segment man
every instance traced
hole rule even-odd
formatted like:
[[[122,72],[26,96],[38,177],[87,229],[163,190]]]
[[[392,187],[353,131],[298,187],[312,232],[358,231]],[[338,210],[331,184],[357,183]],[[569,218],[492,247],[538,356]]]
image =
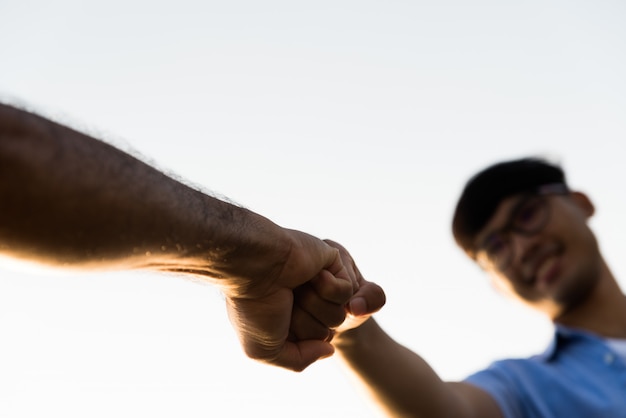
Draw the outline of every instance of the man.
[[[545,353],[530,358],[499,361],[461,382],[443,382],[422,358],[391,339],[372,318],[362,317],[339,328],[333,342],[341,358],[391,416],[475,418],[566,418],[626,417],[626,300],[601,254],[595,237],[587,223],[595,209],[587,195],[568,189],[563,171],[558,167],[539,159],[523,159],[496,164],[479,173],[468,182],[458,202],[453,221],[454,237],[462,249],[484,269],[499,289],[549,317],[555,325],[555,339]],[[308,293],[305,310],[313,317],[321,318],[323,308],[318,295]],[[337,244],[333,244],[341,250],[347,264],[352,262],[347,252]],[[360,276],[354,264],[352,268]]]
[[[359,288],[353,271],[345,268],[337,250],[320,240],[302,232],[282,228],[258,214],[214,198],[174,180],[135,158],[105,143],[36,115],[10,106],[0,104],[0,255],[18,258],[63,268],[88,270],[101,269],[151,269],[205,278],[221,288],[225,294],[229,315],[247,355],[261,361],[294,370],[301,370],[318,359],[331,355],[334,350],[330,344],[331,330],[308,318],[306,313],[292,303],[295,288],[317,288],[323,299],[327,322],[333,326],[342,322],[345,315],[344,305],[354,296],[356,301],[353,313],[369,313],[358,308],[362,294],[382,292],[377,286],[365,283]]]

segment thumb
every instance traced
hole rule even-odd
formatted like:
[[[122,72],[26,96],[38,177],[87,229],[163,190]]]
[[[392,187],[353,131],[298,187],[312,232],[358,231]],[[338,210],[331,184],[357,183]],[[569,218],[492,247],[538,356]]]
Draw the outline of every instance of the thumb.
[[[375,283],[362,280],[360,288],[351,298],[347,305],[347,309],[349,313],[356,317],[370,315],[380,310],[386,302],[386,296],[382,288]]]
[[[318,360],[332,356],[335,350],[333,346],[329,342],[317,340],[304,340],[296,342],[287,342],[273,364],[298,372],[302,371],[310,365]]]

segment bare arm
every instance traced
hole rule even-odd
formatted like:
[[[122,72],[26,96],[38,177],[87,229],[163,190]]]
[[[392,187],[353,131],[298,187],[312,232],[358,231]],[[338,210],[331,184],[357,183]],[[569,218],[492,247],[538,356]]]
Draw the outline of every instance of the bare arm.
[[[383,331],[374,320],[372,317],[358,328],[336,335],[334,342],[337,352],[342,361],[381,408],[391,416],[398,417],[407,417],[502,418],[499,410],[493,399],[485,392],[466,383],[444,382],[426,362],[414,352],[399,344]]]
[[[352,293],[352,285],[336,250],[310,235],[282,228],[262,216],[199,192],[167,176],[150,166],[107,144],[36,115],[8,106],[0,105],[0,254],[64,268],[95,269],[148,269],[183,273],[205,278],[224,290],[230,315],[247,354],[254,358],[299,371],[316,359],[330,354],[333,348],[321,341],[286,341],[293,299],[292,289],[326,271],[331,280],[338,280],[335,297],[346,301]]]
[[[180,270],[185,268],[219,276],[223,267],[221,260],[238,257],[237,250],[246,255],[240,246],[241,230],[246,229],[248,235],[264,236],[264,232],[275,233],[283,232],[257,215],[212,198],[181,184],[131,156],[105,143],[32,114],[4,106],[0,110],[0,196],[1,200],[0,223],[1,250],[5,254],[60,266],[83,268],[153,268],[161,270]]]

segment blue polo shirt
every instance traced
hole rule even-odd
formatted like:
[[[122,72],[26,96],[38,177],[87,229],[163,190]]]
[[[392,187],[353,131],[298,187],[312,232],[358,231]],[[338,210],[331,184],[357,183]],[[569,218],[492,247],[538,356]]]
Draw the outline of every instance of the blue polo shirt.
[[[626,361],[617,353],[610,349],[602,339],[589,333],[558,326],[554,338],[548,349],[542,354],[525,359],[510,359],[495,362],[486,369],[469,376],[465,381],[486,390],[496,400],[505,418],[626,418]]]

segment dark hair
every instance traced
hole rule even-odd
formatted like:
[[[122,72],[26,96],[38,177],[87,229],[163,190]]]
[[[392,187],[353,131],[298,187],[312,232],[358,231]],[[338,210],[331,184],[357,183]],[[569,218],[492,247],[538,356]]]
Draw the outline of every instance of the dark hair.
[[[454,237],[458,245],[466,251],[469,255],[473,257],[473,242],[477,233],[484,227],[495,212],[500,202],[506,198],[516,194],[530,191],[544,185],[556,183],[566,184],[565,173],[560,167],[545,160],[537,158],[525,158],[495,164],[474,175],[466,184],[460,197],[453,216],[452,229]]]

